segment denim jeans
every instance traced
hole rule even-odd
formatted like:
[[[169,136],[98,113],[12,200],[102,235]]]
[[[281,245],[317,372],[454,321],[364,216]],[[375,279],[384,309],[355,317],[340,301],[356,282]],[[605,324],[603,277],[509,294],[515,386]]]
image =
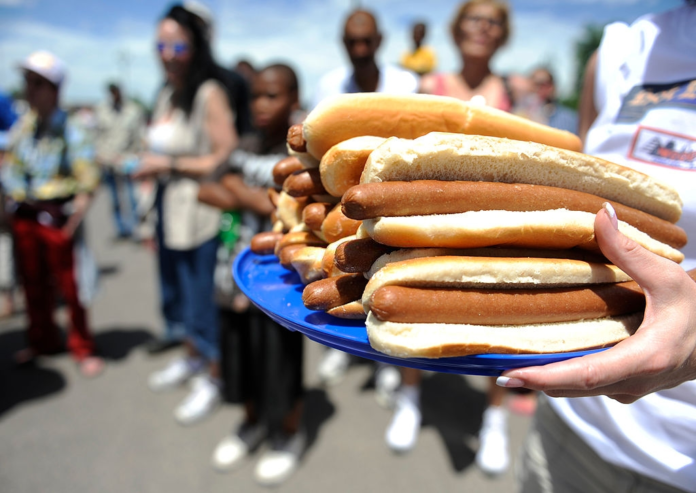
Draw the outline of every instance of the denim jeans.
[[[103,180],[111,192],[113,217],[119,236],[131,236],[136,225],[137,215],[137,202],[134,184],[130,176],[116,173],[110,169],[105,169],[103,176]],[[122,197],[124,191],[126,196]],[[123,203],[127,200],[127,204]]]
[[[164,338],[170,340],[186,340],[192,343],[206,361],[219,361],[218,312],[214,296],[214,275],[219,238],[215,237],[190,250],[174,250],[167,248],[164,243],[161,222],[158,222],[157,229],[159,270],[162,314],[165,320],[165,331]],[[157,194],[156,207],[161,214],[161,188]]]

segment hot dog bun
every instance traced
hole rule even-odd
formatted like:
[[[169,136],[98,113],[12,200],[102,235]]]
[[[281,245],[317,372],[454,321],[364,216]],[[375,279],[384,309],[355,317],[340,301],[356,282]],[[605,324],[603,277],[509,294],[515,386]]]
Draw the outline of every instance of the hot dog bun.
[[[364,320],[367,316],[363,310],[362,305],[359,300],[357,300],[340,306],[328,309],[327,313],[338,318],[358,320]]]
[[[361,178],[361,184],[388,181],[438,180],[447,181],[477,181],[530,184],[550,186],[592,194],[642,211],[673,223],[677,222],[681,214],[682,202],[677,192],[672,188],[640,172],[587,155],[531,142],[521,142],[491,137],[442,133],[432,133],[414,140],[391,138],[370,154]]]
[[[344,215],[340,204],[337,204],[327,215],[321,226],[321,231],[328,242],[332,243],[338,240],[355,234],[361,223],[361,221],[357,221],[349,218]]]
[[[435,358],[461,356],[485,353],[555,353],[604,347],[617,343],[633,334],[642,322],[643,312],[633,314],[597,319],[543,324],[496,326],[456,324],[418,323],[405,323],[387,322],[378,320],[373,313],[369,313],[366,321],[367,333],[372,347],[388,355],[407,358]]]
[[[353,138],[337,144],[327,151],[321,159],[320,169],[322,182],[327,192],[336,197],[340,197],[351,187],[358,184],[366,162],[371,152],[385,141],[384,137],[362,136]]]
[[[559,209],[558,210],[521,212],[500,210],[488,211],[474,211],[457,214],[397,217],[383,217],[363,221],[363,227],[374,241],[390,246],[418,248],[425,247],[474,248],[497,246],[532,248],[563,249],[577,247],[599,252],[594,235],[595,214],[584,212]],[[684,257],[682,253],[619,220],[619,230],[624,234],[652,252],[676,262],[681,262]]]
[[[417,94],[411,95],[395,95],[380,93],[340,94],[324,100],[306,117],[302,129],[306,150],[319,160],[334,145],[355,137],[370,135],[380,137],[399,137],[413,139],[431,132],[451,132],[512,138],[525,141],[532,140],[567,149],[581,150],[581,143],[578,137],[568,132],[557,130],[496,109],[472,104],[450,97]],[[302,150],[301,144],[293,147]]]

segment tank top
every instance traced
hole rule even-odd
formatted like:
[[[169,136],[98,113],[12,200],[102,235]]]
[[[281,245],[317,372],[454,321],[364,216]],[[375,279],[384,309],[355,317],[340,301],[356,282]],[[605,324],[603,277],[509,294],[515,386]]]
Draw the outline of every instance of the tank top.
[[[158,220],[162,223],[163,241],[168,248],[175,250],[188,250],[193,249],[216,236],[219,230],[220,210],[198,202],[199,180],[179,175],[174,175],[159,180],[158,185],[164,188],[162,199],[162,216]],[[171,100],[173,89],[169,86],[165,86],[158,96],[153,115],[153,123],[148,133],[148,147],[152,152],[174,156],[201,156],[211,152],[210,141],[205,128],[206,108],[211,91],[216,87],[225,91],[215,80],[208,80],[201,85],[196,94],[190,116],[179,108],[172,107]]]
[[[686,230],[691,242],[685,249],[685,268],[696,268],[696,30],[696,7],[685,6],[663,14],[647,16],[638,20],[631,26],[616,24],[607,26],[598,54],[595,105],[600,112],[588,135],[585,152],[630,167],[661,180],[678,190],[684,202],[683,216],[678,224]],[[696,382],[690,381],[672,389],[651,394],[630,405],[624,405],[605,397],[566,399],[551,399],[552,406],[567,424],[606,461],[690,492],[696,492]]]

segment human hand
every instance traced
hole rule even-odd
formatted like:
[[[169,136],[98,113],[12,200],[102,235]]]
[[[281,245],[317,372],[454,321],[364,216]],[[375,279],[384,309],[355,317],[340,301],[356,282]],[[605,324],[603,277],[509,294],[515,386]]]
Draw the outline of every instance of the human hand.
[[[503,373],[496,383],[504,387],[522,387],[543,391],[553,397],[573,397],[605,395],[622,403],[631,403],[652,392],[670,388],[696,378],[696,283],[678,264],[653,254],[618,232],[615,211],[606,203],[604,208],[598,212],[595,222],[595,234],[603,254],[613,263],[622,269],[640,285],[646,296],[646,306],[644,320],[635,334],[607,350],[589,355],[543,366],[510,370]]]
[[[134,179],[140,179],[149,178],[163,173],[167,173],[171,171],[171,165],[172,161],[170,156],[147,153],[142,155],[140,159],[139,168],[132,175]]]

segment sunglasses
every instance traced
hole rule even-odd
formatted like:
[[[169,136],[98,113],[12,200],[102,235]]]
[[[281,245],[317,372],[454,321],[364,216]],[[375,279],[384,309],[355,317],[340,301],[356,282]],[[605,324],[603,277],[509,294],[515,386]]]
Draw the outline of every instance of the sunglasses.
[[[479,16],[471,15],[473,16],[465,16],[464,19],[467,22],[477,27],[485,24],[487,28],[503,28],[503,21],[494,18]]]
[[[156,48],[159,53],[162,54],[168,49],[171,49],[175,57],[176,56],[180,56],[188,53],[190,49],[190,45],[188,43],[182,42],[166,43],[161,41],[156,43]]]

